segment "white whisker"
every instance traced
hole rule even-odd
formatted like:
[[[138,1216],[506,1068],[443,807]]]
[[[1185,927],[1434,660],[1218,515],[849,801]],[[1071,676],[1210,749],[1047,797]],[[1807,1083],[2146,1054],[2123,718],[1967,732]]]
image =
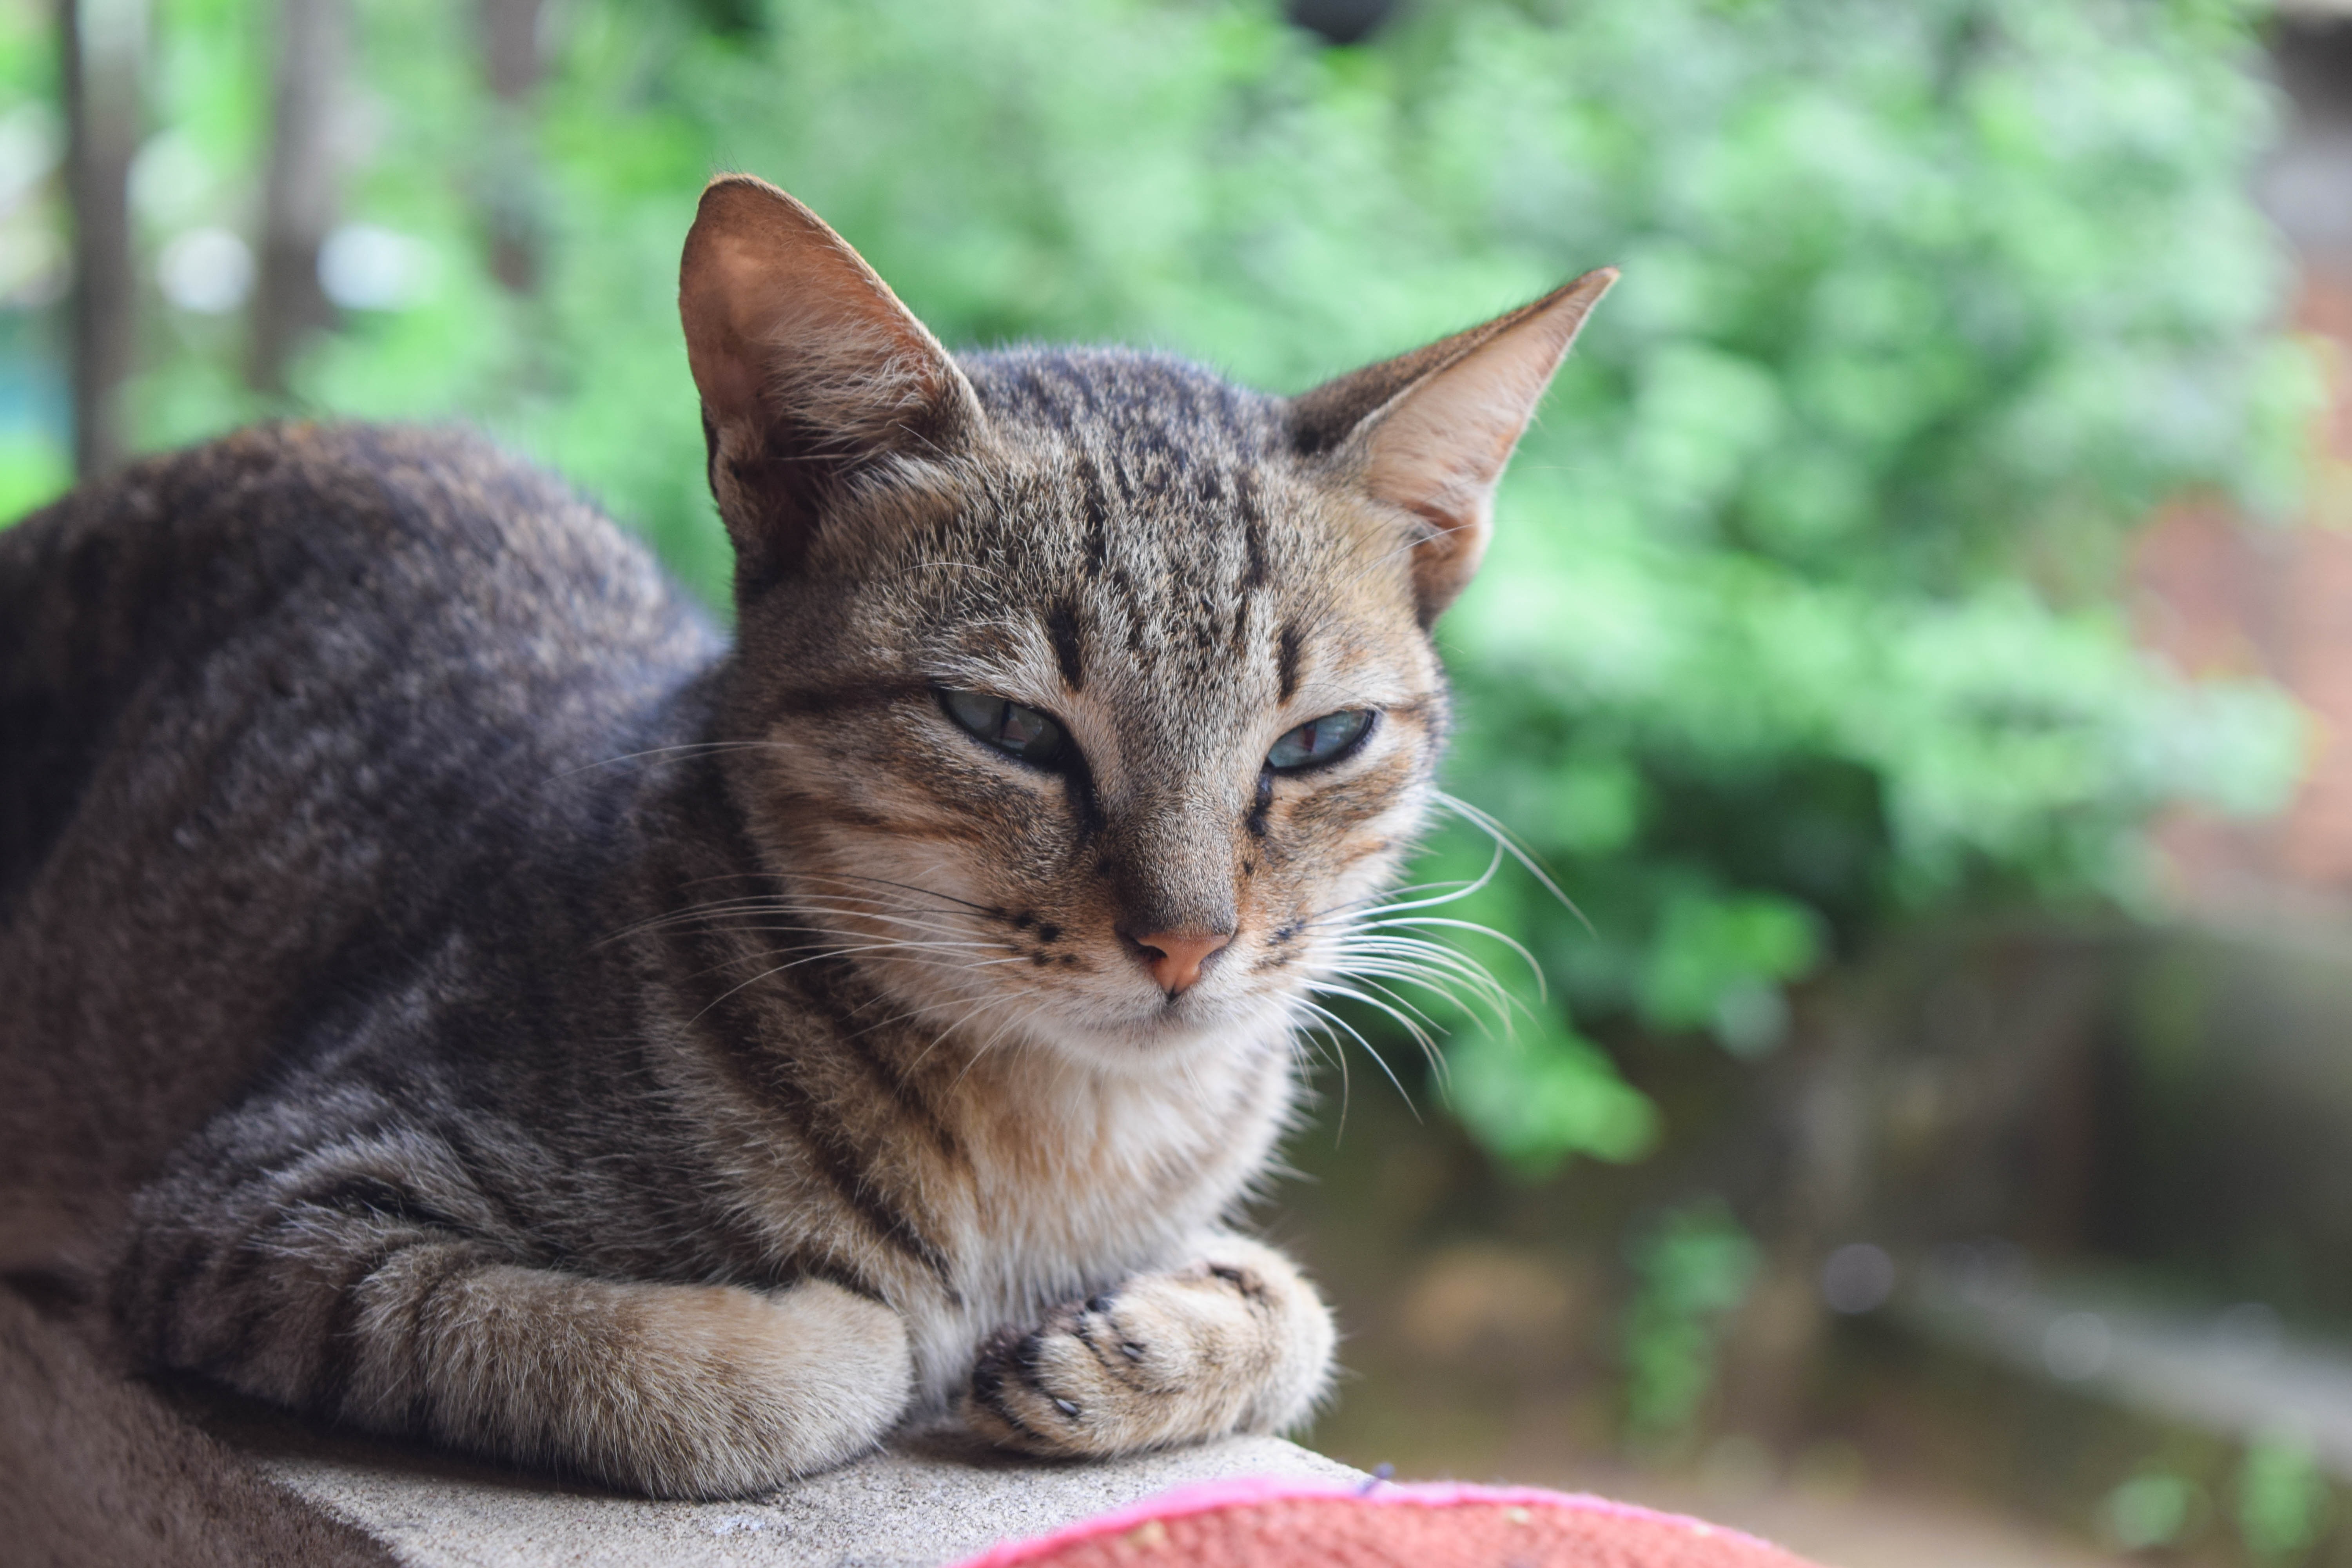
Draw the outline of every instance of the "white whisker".
[[[1590,935],[1599,936],[1595,927],[1532,853],[1503,824],[1484,810],[1439,789],[1432,794],[1436,803],[1489,834],[1499,848],[1507,850],[1566,909],[1582,923]]]
[[[1381,1069],[1419,1121],[1420,1113],[1411,1096],[1381,1054],[1363,1035],[1339,1015],[1309,999],[1302,998],[1303,1005],[1356,1040]],[[1343,1097],[1346,1091],[1346,1081],[1343,1069]]]

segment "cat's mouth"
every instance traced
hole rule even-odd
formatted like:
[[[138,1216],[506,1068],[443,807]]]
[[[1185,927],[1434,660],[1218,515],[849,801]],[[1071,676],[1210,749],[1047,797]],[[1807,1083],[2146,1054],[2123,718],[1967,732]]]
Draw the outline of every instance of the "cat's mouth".
[[[1114,1002],[1103,997],[1041,999],[1030,1032],[1043,1042],[1097,1062],[1138,1068],[1202,1050],[1228,1051],[1236,1047],[1286,1036],[1295,1026],[1293,1000],[1286,987],[1255,985],[1230,987],[1203,984],[1175,993],[1157,992]]]

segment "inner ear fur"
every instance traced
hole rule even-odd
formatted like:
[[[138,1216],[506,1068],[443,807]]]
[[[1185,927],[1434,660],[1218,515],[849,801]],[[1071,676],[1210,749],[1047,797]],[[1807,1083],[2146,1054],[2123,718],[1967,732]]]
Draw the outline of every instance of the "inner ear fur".
[[[1591,308],[1616,279],[1615,268],[1603,268],[1583,275],[1527,306],[1418,350],[1341,376],[1294,399],[1289,408],[1292,444],[1302,455],[1330,459],[1374,499],[1418,519],[1412,563],[1418,614],[1426,626],[1471,581],[1491,535],[1493,494],[1510,456]]]
[[[911,500],[952,488],[954,462],[978,438],[983,419],[970,384],[939,342],[855,250],[811,210],[781,189],[751,176],[728,174],[707,185],[681,260],[679,305],[691,369],[702,401],[711,489],[737,551],[739,589],[793,571],[807,554],[824,515],[845,502],[899,489]]]

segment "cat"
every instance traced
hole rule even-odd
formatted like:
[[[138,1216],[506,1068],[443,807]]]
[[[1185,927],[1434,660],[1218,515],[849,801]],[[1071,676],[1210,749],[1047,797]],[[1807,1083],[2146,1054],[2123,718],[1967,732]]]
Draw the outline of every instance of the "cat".
[[[1097,1457],[1299,1423],[1326,1390],[1336,1338],[1328,1308],[1294,1263],[1234,1224],[1295,1111],[1295,1040],[1428,812],[1449,709],[1430,627],[1477,568],[1502,468],[1589,310],[1616,275],[1596,271],[1498,319],[1286,400],[1238,388],[1183,361],[1108,348],[949,354],[845,241],[783,191],[733,174],[707,187],[683,252],[679,303],[716,500],[736,557],[730,639],[612,524],[554,480],[461,433],[283,423],[142,463],[0,533],[0,994],[10,999],[0,1264],[101,1286],[129,1355],[320,1417],[672,1498],[742,1496],[849,1459],[908,1421],[953,1414],[997,1445],[1042,1456]]]

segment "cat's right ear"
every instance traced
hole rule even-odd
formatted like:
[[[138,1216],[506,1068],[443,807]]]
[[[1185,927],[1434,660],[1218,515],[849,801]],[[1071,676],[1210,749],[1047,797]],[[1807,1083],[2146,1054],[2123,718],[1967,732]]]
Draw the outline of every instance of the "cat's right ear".
[[[1419,618],[1428,626],[1475,573],[1491,534],[1493,494],[1512,452],[1591,310],[1619,276],[1606,267],[1579,278],[1525,307],[1412,353],[1341,376],[1292,400],[1288,413],[1292,443],[1302,455],[1331,463],[1374,499],[1410,519],[1412,573]]]
[[[690,365],[701,398],[712,490],[737,552],[739,592],[795,571],[814,542],[827,510],[844,499],[897,491],[916,501],[950,489],[949,468],[979,436],[983,418],[970,384],[938,342],[854,249],[808,208],[774,185],[747,175],[721,175],[707,186],[683,252],[679,300]]]

